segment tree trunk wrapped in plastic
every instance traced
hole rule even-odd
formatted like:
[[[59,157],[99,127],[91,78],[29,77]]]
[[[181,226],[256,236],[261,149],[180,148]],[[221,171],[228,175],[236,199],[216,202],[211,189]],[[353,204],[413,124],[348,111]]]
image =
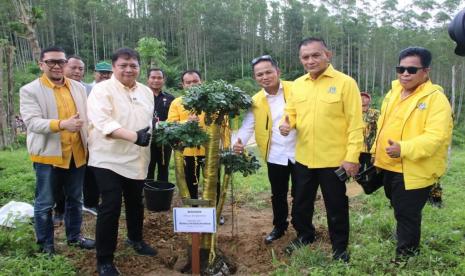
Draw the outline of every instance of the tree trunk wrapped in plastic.
[[[161,122],[157,124],[153,134],[153,142],[162,145],[168,145],[174,149],[174,154],[176,184],[179,194],[183,200],[190,199],[190,193],[186,182],[184,168],[184,161],[183,150],[187,147],[197,147],[202,145],[208,141],[208,136],[201,127],[195,122],[188,122],[184,123],[174,122]]]
[[[181,150],[174,150],[175,173],[176,179],[176,185],[178,189],[178,192],[181,198],[184,199],[190,198],[190,194],[186,181],[184,169],[184,158],[183,154]]]
[[[191,87],[186,93],[183,98],[183,104],[185,109],[197,114],[205,113],[205,124],[207,129],[208,141],[205,147],[206,153],[202,199],[208,202],[208,206],[217,208],[217,215],[221,214],[222,207],[217,206],[217,185],[219,185],[220,154],[223,147],[229,147],[230,137],[227,137],[229,143],[221,143],[221,136],[230,135],[229,126],[228,121],[230,117],[234,117],[239,115],[241,109],[248,109],[251,105],[251,98],[241,90],[223,81],[213,81],[213,82]],[[202,252],[209,251],[208,268],[203,267],[202,272],[209,274],[227,274],[224,269],[224,262],[217,258],[216,249],[216,235],[208,234],[202,234],[201,251],[201,259],[202,257]],[[223,187],[221,196],[223,200],[222,206],[224,202],[224,194],[226,191]],[[222,184],[227,186],[227,183]]]

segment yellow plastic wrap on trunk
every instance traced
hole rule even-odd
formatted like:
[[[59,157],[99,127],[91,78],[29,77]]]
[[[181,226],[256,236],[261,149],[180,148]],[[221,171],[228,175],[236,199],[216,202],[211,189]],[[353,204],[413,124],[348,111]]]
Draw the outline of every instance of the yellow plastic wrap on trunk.
[[[190,194],[186,181],[184,169],[184,157],[181,150],[174,150],[175,170],[176,181],[176,185],[178,188],[179,195],[184,199],[186,198],[190,198]]]
[[[218,179],[219,158],[220,148],[219,150],[220,136],[220,128],[222,127],[214,123],[207,126],[207,132],[209,139],[206,148],[205,169],[204,167],[205,176],[202,197],[202,199],[210,201],[210,207],[216,207],[216,202]],[[211,234],[203,234],[202,236],[201,247],[207,249],[211,249],[213,239]]]

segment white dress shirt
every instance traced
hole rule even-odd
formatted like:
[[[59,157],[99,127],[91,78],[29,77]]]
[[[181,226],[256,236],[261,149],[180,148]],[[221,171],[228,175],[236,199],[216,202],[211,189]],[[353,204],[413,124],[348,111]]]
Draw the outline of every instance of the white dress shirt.
[[[136,131],[152,125],[152,119],[154,107],[154,99],[151,90],[146,86],[140,83],[131,88],[126,87],[113,76],[109,80],[103,81],[95,85],[88,99],[89,139],[88,143],[89,153],[89,166],[108,169],[118,174],[127,178],[141,180],[146,178],[150,156],[150,147],[141,147],[131,142],[120,139],[115,139],[107,136],[117,129],[124,128],[129,130]]]
[[[272,130],[268,155],[267,162],[280,165],[288,165],[289,160],[295,164],[296,129],[292,129],[287,137],[280,134],[279,127],[280,122],[284,115],[284,110],[286,103],[284,97],[282,84],[281,83],[276,95],[269,94],[264,90],[271,114],[272,120]],[[243,120],[242,125],[233,141],[234,144],[237,140],[237,137],[241,139],[242,144],[246,145],[251,136],[253,135],[254,131],[255,120],[253,112],[249,109]]]

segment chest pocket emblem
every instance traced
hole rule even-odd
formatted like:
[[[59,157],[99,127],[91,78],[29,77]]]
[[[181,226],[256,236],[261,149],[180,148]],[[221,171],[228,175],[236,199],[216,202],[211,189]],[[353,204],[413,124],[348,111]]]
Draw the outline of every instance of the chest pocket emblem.
[[[426,103],[421,103],[418,105],[418,109],[421,110],[425,110],[426,108]]]
[[[331,94],[335,94],[336,92],[336,87],[335,86],[331,86],[331,88],[330,86],[327,92]]]

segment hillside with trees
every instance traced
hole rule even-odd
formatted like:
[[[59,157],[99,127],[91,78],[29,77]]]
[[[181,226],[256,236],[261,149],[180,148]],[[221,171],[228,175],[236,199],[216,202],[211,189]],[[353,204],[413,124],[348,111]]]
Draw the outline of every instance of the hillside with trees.
[[[223,79],[230,82],[241,81],[251,83],[250,59],[263,54],[270,54],[277,59],[285,78],[291,80],[304,73],[297,57],[297,46],[302,37],[315,36],[324,38],[334,54],[332,63],[338,69],[352,76],[358,83],[361,90],[370,92],[380,97],[389,89],[390,83],[395,77],[395,68],[398,51],[410,45],[424,46],[433,52],[433,69],[431,75],[433,81],[443,86],[454,107],[456,124],[463,123],[462,106],[465,83],[465,59],[457,57],[453,51],[455,46],[448,36],[447,25],[465,4],[459,0],[415,0],[409,1],[387,0],[376,1],[360,0],[323,0],[312,3],[295,0],[280,1],[276,0],[232,0],[228,1],[212,0],[6,0],[0,0],[0,33],[2,52],[6,53],[11,45],[15,49],[14,66],[18,72],[32,71],[30,63],[36,58],[41,47],[60,45],[69,53],[83,57],[90,73],[98,61],[108,60],[113,50],[123,46],[137,48],[142,39],[156,39],[155,52],[149,63],[165,68],[170,78],[167,86],[175,86],[180,72],[189,68],[199,69],[206,80]],[[18,98],[17,88],[27,80],[17,77],[17,83],[10,93]]]

